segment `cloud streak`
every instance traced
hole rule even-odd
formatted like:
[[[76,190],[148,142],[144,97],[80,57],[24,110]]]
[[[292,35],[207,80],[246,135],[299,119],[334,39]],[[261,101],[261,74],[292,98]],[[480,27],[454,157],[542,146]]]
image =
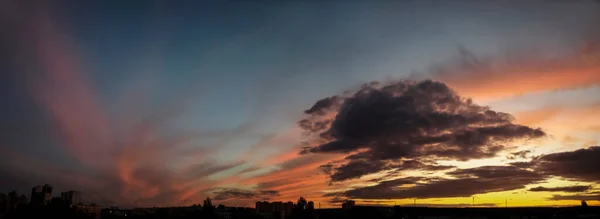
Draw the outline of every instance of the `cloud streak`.
[[[552,200],[572,200],[579,201],[583,200],[592,201],[600,201],[600,193],[589,193],[589,194],[569,195],[554,195],[549,199]]]
[[[246,190],[234,188],[215,188],[213,192],[214,198],[212,199],[219,201],[223,201],[232,199],[237,200],[268,200],[272,198],[280,195],[278,191],[270,190],[259,190],[261,191]]]
[[[90,82],[76,47],[71,43],[72,39],[65,35],[53,21],[53,15],[48,5],[36,4],[33,11],[27,10],[23,19],[31,22],[23,22],[24,26],[17,35],[22,35],[32,42],[31,46],[24,46],[17,48],[22,54],[32,54],[35,58],[31,64],[39,68],[36,75],[18,75],[14,77],[26,79],[28,91],[48,121],[46,132],[50,134],[58,152],[67,152],[66,160],[76,166],[76,170],[58,165],[49,165],[47,160],[25,163],[25,167],[6,170],[9,175],[25,179],[31,185],[39,184],[42,179],[53,181],[55,187],[85,191],[86,197],[93,197],[97,200],[104,200],[112,205],[129,206],[168,205],[190,203],[197,193],[218,185],[208,177],[242,165],[243,161],[227,162],[206,158],[215,152],[217,148],[210,148],[189,144],[195,140],[209,135],[204,133],[173,130],[171,122],[182,115],[189,97],[173,98],[164,111],[154,111],[149,115],[145,106],[149,105],[144,95],[151,93],[147,90],[140,90],[138,86],[130,86],[119,96],[125,98],[117,102],[117,113],[110,111],[99,95],[100,91]],[[29,155],[23,155],[24,160],[37,160]],[[10,159],[10,165],[16,165],[19,161]],[[182,160],[194,160],[191,162],[177,162]],[[227,138],[227,132],[222,138]]]
[[[600,84],[600,49],[597,45],[600,38],[592,37],[590,41],[581,45],[581,49],[561,54],[550,54],[539,52],[512,52],[502,57],[490,57],[478,56],[465,49],[460,49],[460,55],[455,59],[435,66],[431,68],[428,75],[433,79],[443,81],[465,95],[476,99],[497,98],[502,98],[526,93],[559,89],[570,89]],[[510,84],[510,88],[505,85]]]
[[[553,187],[546,187],[540,186],[531,188],[527,191],[536,192],[584,192],[589,190],[593,187],[589,186],[579,186],[575,185],[573,186]]]
[[[575,180],[579,180],[587,182],[600,182],[600,176],[598,173],[600,170],[600,147],[597,146],[580,149],[574,151],[562,152],[543,155],[532,160],[533,168],[538,171],[545,174],[562,177],[568,179]]]
[[[329,196],[343,196],[351,198],[368,199],[396,199],[419,198],[469,197],[473,195],[494,192],[507,191],[524,188],[526,185],[543,180],[545,177],[530,171],[508,166],[483,166],[483,167],[455,170],[448,174],[457,178],[437,178],[415,177],[401,178],[393,180],[381,181],[377,185],[358,188],[345,191],[341,193],[333,193]]]

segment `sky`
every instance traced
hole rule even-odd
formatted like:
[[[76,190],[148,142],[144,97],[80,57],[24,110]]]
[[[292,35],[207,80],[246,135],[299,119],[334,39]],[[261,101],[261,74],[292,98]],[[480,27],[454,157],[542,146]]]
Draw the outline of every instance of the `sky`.
[[[84,201],[108,206],[137,207],[192,205],[210,196],[213,202],[233,206],[253,206],[256,201],[293,201],[302,196],[324,207],[338,207],[347,198],[363,205],[473,206],[554,206],[577,205],[584,199],[591,205],[600,205],[600,32],[600,4],[596,1],[328,1],[125,1],[6,1],[0,2],[0,102],[0,192],[18,191],[27,195],[33,186],[50,183],[56,191],[81,190]]]

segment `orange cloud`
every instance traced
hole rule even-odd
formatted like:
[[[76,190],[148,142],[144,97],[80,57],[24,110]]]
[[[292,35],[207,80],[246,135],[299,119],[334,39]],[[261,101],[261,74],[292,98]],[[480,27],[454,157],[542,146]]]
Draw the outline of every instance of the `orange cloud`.
[[[565,128],[585,130],[590,131],[594,131],[595,124],[597,124],[600,113],[600,105],[595,104],[584,106],[557,106],[517,112],[514,115],[517,121],[529,125],[539,125],[543,124],[546,126],[560,126]]]
[[[541,54],[534,54],[516,55],[507,60],[481,58],[467,52],[463,51],[461,58],[448,64],[437,66],[432,75],[434,79],[444,82],[461,94],[479,100],[493,98],[500,98],[532,92],[560,89],[566,89],[600,84],[600,50],[596,51],[590,51],[554,58],[546,58]]]
[[[106,119],[95,96],[83,77],[81,68],[78,60],[67,43],[54,29],[48,18],[44,17],[44,13],[40,13],[35,27],[37,39],[36,48],[39,59],[44,66],[43,76],[34,78],[33,84],[34,94],[40,102],[57,121],[58,129],[70,151],[80,161],[90,164],[95,163],[104,158],[105,154],[101,151],[101,147],[90,146],[89,138],[99,143],[103,140],[102,136],[107,134]]]
[[[219,184],[206,179],[209,175],[229,169],[227,165],[215,165],[207,161],[204,167],[212,171],[197,170],[193,178],[188,176],[197,164],[189,161],[203,159],[213,151],[200,147],[187,147],[186,143],[204,135],[192,132],[165,137],[168,122],[183,113],[192,99],[188,97],[173,98],[171,104],[165,104],[167,109],[147,117],[139,112],[146,112],[145,104],[150,81],[132,86],[121,95],[115,103],[122,108],[123,115],[111,114],[106,110],[93,85],[87,81],[85,70],[74,47],[69,42],[71,41],[54,26],[48,8],[41,5],[35,16],[25,29],[31,31],[24,34],[31,37],[34,44],[33,51],[42,67],[36,77],[28,77],[30,91],[41,108],[51,120],[50,125],[54,139],[68,154],[82,165],[91,174],[78,176],[79,173],[66,172],[60,169],[53,169],[46,164],[30,163],[56,174],[49,178],[61,178],[60,182],[62,186],[71,186],[72,182],[77,182],[77,188],[84,190],[91,196],[95,194],[118,202],[113,204],[136,205],[147,205],[171,203],[179,203],[180,197],[186,198],[187,194],[193,195],[191,188],[209,188]],[[240,180],[233,178],[232,182]],[[47,174],[42,172],[33,174]]]
[[[544,108],[535,110],[525,111],[519,112],[514,115],[518,122],[527,125],[538,125],[543,122],[549,119],[558,114],[562,111],[560,108],[556,107],[547,107],[549,108]]]

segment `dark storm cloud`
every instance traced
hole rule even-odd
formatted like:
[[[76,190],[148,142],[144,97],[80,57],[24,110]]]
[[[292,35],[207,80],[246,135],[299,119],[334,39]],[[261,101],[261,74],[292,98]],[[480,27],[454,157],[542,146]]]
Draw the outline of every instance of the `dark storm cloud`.
[[[400,174],[399,172],[406,170],[436,171],[442,171],[451,169],[456,167],[449,165],[438,165],[434,163],[426,163],[416,160],[405,160],[398,163],[394,163],[381,161],[371,161],[364,159],[349,159],[352,160],[344,165],[339,165],[336,169],[336,164],[330,163],[321,166],[322,171],[329,175],[333,181],[341,181],[354,178],[357,175],[363,175],[384,170],[391,170],[383,179],[387,178],[387,175],[393,176]]]
[[[327,143],[323,144],[318,147],[311,147],[305,148],[299,153],[301,154],[314,153],[324,153],[333,152],[337,153],[342,152],[350,152],[359,148],[359,145],[349,140],[334,140],[336,141],[331,141]]]
[[[326,143],[304,149],[300,154],[313,153],[354,153],[345,158],[343,164],[330,167],[331,181],[341,181],[355,178],[385,170],[403,169],[397,164],[404,160],[415,160],[429,158],[464,161],[473,159],[494,157],[498,153],[506,148],[505,144],[518,139],[531,139],[546,136],[542,130],[512,123],[513,117],[508,114],[491,110],[487,107],[474,104],[471,100],[461,97],[443,83],[427,80],[423,81],[398,81],[384,85],[375,83],[365,84],[355,94],[319,100],[313,107],[305,111],[310,117],[298,123],[306,131],[317,135]],[[323,118],[322,109],[337,111],[335,118]],[[405,169],[426,169],[426,165],[421,167]]]
[[[338,104],[340,100],[340,98],[336,96],[331,96],[333,97],[328,97],[320,100],[315,103],[310,109],[303,111],[307,114],[323,114],[325,110],[326,110]]]
[[[339,167],[335,169],[335,173],[330,175],[332,181],[341,181],[349,179],[356,178],[356,176],[360,176],[375,172],[377,172],[391,168],[386,162],[382,161],[357,160],[352,160],[346,164]]]
[[[527,191],[536,192],[584,192],[589,190],[593,187],[589,186],[579,186],[575,185],[575,186],[553,187],[546,187],[540,186],[531,188]]]
[[[275,196],[279,196],[279,191],[269,190],[256,191],[233,188],[216,188],[213,192],[214,196],[213,200],[223,201],[221,200],[238,199],[244,199],[263,200],[267,200]]]
[[[315,132],[321,130],[325,128],[329,125],[331,121],[330,120],[318,121],[313,121],[306,119],[299,121],[298,124],[301,128],[310,132]]]
[[[562,152],[544,155],[534,158],[533,163],[535,170],[544,174],[562,177],[569,179],[591,182],[600,182],[600,146],[596,146],[568,152]]]
[[[323,172],[328,175],[331,175],[333,170],[334,165],[330,163],[322,165],[320,167]]]
[[[376,185],[353,189],[338,193],[329,194],[329,196],[352,198],[371,199],[433,198],[456,197],[465,197],[484,193],[522,189],[527,185],[540,182],[552,176],[557,176],[569,179],[591,182],[596,182],[600,179],[598,175],[600,163],[596,160],[600,157],[600,147],[596,146],[590,148],[544,155],[533,158],[531,162],[514,162],[507,166],[484,166],[475,168],[461,169],[451,171],[446,174],[454,178],[403,178],[380,182]],[[566,192],[577,193],[591,190],[593,186],[585,186],[576,185],[560,187],[538,187],[530,188],[529,191],[536,192]],[[550,200],[599,200],[600,194],[596,193],[585,193],[573,195],[554,195]],[[386,163],[378,162],[373,166],[367,166],[363,168],[377,171],[396,168],[400,172],[402,168]],[[430,165],[419,161],[410,160],[402,163],[406,169],[413,169]],[[332,180],[338,180],[341,174],[332,170]],[[357,175],[361,173],[342,169],[340,172]],[[363,171],[364,169],[356,168]]]
[[[600,193],[596,192],[597,193],[590,193],[574,195],[554,195],[550,198],[548,199],[553,200],[578,200],[576,201],[584,200],[591,200],[600,201]]]
[[[478,194],[493,192],[506,191],[524,188],[526,185],[543,180],[545,177],[530,171],[520,169],[510,166],[487,166],[483,167],[458,170],[450,172],[449,175],[460,177],[451,179],[447,178],[427,178],[417,177],[403,178],[387,181],[383,181],[376,185],[348,190],[334,195],[351,198],[372,199],[392,199],[415,198],[433,198],[456,197],[466,197]]]

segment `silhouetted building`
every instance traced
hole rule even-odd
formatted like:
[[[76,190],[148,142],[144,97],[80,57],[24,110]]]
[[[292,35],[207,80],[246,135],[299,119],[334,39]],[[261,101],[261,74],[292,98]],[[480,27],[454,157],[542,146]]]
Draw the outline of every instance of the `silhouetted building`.
[[[99,219],[101,214],[101,207],[93,204],[91,205],[74,205],[74,208],[78,211],[83,213],[90,217],[90,218]],[[124,214],[124,216],[127,216],[127,214]]]
[[[282,211],[283,206],[283,202],[279,201],[280,202],[272,202],[272,211],[278,211],[276,212]]]
[[[8,194],[8,208],[9,210],[17,208],[19,203],[19,197],[16,191],[13,191]]]
[[[19,197],[18,201],[18,205],[23,206],[21,205],[26,205],[28,204],[28,200],[26,196],[23,194]]]
[[[256,202],[255,208],[257,213],[271,213],[273,208],[271,204],[271,203],[264,201],[260,202]]]
[[[46,205],[56,208],[56,207],[60,208],[69,207],[71,206],[66,205],[66,203],[59,197],[53,197],[49,203]]]
[[[294,204],[293,202],[289,201],[288,202],[284,204],[283,208],[288,215],[291,214]]]
[[[291,215],[293,207],[293,202],[274,202],[270,203],[270,202],[263,201],[261,202],[256,202],[256,211],[260,216],[261,214],[263,218],[267,216],[264,215],[272,215],[274,219],[275,218],[284,219],[282,218],[287,218]]]
[[[262,219],[274,219],[274,215],[271,213],[255,213]]]
[[[10,212],[12,210],[16,209],[20,206],[26,205],[27,203],[26,202],[27,198],[23,195],[19,196],[16,191],[11,191],[13,192],[8,193],[8,195],[2,194],[0,192],[0,217],[6,213]],[[25,200],[25,204],[24,202],[23,200]]]
[[[314,202],[313,201],[309,201],[307,207],[307,209],[312,210],[314,210]]]
[[[8,196],[2,193],[0,193],[0,215],[2,215],[8,211],[9,202],[8,201]]]
[[[77,191],[68,191],[66,192],[62,192],[61,195],[61,199],[66,205],[71,206],[77,204],[79,204],[81,201],[81,192]]]
[[[46,205],[51,201],[52,195],[52,186],[51,186],[47,184],[43,186],[37,186],[33,188],[32,187],[32,191],[30,203],[32,205],[39,206]]]

